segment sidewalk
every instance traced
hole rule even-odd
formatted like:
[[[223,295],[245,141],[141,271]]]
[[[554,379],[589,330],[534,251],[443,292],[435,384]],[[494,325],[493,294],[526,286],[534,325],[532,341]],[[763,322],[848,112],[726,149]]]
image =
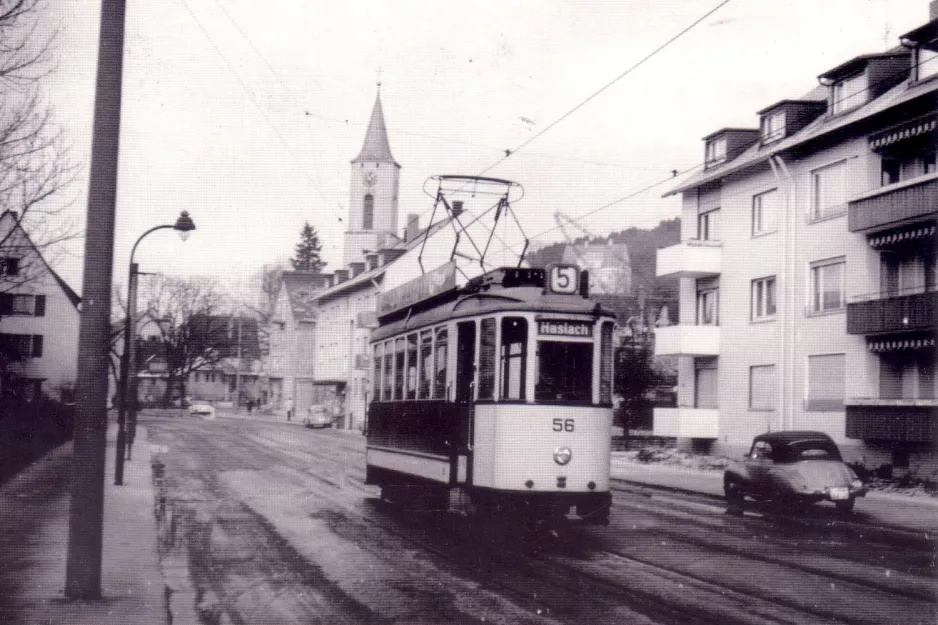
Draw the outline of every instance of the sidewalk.
[[[874,491],[857,500],[855,517],[858,521],[892,528],[921,535],[925,538],[934,539],[938,534],[938,501],[925,497],[914,497],[888,493],[879,493]],[[681,492],[699,494],[723,500],[723,473],[719,471],[703,471],[663,465],[638,463],[625,458],[621,452],[613,452],[611,463],[611,477],[638,485]]]
[[[66,623],[70,625],[168,625],[165,590],[157,552],[157,536],[150,462],[150,451],[145,428],[138,427],[132,460],[125,463],[124,486],[114,486],[113,480],[116,425],[108,430],[102,568],[102,599],[97,601],[72,601],[64,597],[72,459],[72,444],[68,443],[54,450],[0,487],[0,585],[0,623],[24,625]]]

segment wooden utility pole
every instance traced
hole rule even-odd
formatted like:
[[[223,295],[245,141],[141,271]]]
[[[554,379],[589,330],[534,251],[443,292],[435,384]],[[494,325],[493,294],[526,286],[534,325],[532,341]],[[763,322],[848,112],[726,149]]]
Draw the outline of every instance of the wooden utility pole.
[[[88,206],[86,219],[82,295],[76,388],[77,398],[74,432],[73,462],[65,588],[66,598],[89,600],[101,598],[101,575],[103,523],[111,294],[118,164],[125,6],[125,0],[102,0]]]

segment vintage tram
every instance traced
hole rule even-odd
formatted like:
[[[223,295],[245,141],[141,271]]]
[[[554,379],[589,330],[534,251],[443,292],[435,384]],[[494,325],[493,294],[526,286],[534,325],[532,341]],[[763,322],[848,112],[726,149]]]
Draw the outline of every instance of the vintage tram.
[[[372,399],[368,410],[366,483],[381,486],[382,498],[391,501],[466,512],[512,515],[540,523],[578,518],[597,524],[608,524],[610,502],[609,479],[612,410],[614,314],[587,298],[588,276],[576,266],[557,264],[542,268],[500,268],[481,275],[456,288],[452,263],[381,295],[377,328],[372,332],[373,366]]]

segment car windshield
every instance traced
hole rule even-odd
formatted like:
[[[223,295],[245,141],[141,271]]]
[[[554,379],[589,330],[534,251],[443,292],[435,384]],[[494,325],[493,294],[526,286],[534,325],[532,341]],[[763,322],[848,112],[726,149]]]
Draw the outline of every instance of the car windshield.
[[[774,449],[773,460],[780,463],[789,463],[810,460],[842,461],[841,457],[835,444],[831,441],[816,439],[818,440],[806,440],[794,441],[786,445],[779,445]]]

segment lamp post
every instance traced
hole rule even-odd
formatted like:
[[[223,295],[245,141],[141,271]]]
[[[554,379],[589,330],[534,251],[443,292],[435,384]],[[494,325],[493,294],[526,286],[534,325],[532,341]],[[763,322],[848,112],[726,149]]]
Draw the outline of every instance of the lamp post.
[[[138,267],[134,260],[135,251],[142,240],[151,233],[163,229],[172,229],[177,231],[184,242],[188,238],[188,234],[196,228],[187,211],[182,211],[175,224],[154,226],[142,234],[134,244],[131,251],[128,280],[127,311],[125,319],[124,338],[124,348],[120,364],[120,378],[118,420],[118,432],[116,445],[115,472],[115,485],[122,485],[127,438],[126,427],[128,412],[132,423],[136,416],[136,386],[130,382],[130,365],[134,357],[135,327]]]

